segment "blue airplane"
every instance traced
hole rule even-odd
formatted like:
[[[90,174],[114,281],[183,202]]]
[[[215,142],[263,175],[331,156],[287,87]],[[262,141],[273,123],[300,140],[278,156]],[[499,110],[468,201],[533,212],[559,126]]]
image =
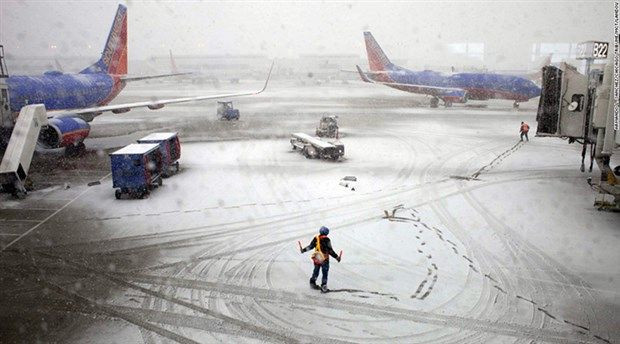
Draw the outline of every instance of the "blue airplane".
[[[83,141],[90,133],[90,122],[97,116],[104,112],[123,113],[139,107],[146,107],[153,110],[161,108],[168,104],[259,94],[266,89],[269,75],[262,90],[256,91],[148,101],[124,104],[108,105],[125,87],[127,82],[186,74],[179,73],[145,76],[127,76],[127,7],[119,5],[101,57],[97,62],[76,74],[65,74],[59,71],[49,71],[40,76],[9,76],[7,81],[11,113],[15,119],[23,106],[30,104],[44,104],[48,112],[49,125],[41,130],[38,142],[43,148],[56,148],[65,147],[68,152],[78,152],[85,148]],[[13,129],[9,127],[9,135]]]
[[[529,79],[519,76],[489,73],[459,73],[447,75],[434,71],[427,70],[416,72],[394,65],[390,61],[370,32],[364,32],[365,41],[370,71],[364,72],[360,67],[356,66],[361,79],[365,82],[380,84],[407,92],[428,95],[432,96],[431,107],[437,107],[441,99],[447,108],[454,103],[464,103],[470,100],[508,99],[514,101],[513,106],[518,109],[519,103],[540,96],[541,89]]]

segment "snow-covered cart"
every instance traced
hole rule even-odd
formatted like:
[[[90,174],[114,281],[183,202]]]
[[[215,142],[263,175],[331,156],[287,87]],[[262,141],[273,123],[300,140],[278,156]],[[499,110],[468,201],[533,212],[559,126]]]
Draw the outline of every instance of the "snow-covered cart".
[[[158,144],[162,155],[162,177],[168,177],[175,173],[179,172],[179,161],[181,154],[181,147],[177,132],[164,132],[160,133],[152,133],[136,141],[139,143],[151,143]]]
[[[161,175],[162,163],[161,153],[158,144],[131,144],[123,148],[110,154],[113,185],[115,189],[115,196],[118,200],[124,195],[128,195],[132,197],[143,198],[148,195],[149,191],[158,186],[162,186],[162,179]]]

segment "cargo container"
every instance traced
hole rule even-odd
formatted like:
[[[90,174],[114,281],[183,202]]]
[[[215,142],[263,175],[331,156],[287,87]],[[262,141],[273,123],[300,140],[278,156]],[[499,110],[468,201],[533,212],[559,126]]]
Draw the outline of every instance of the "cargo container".
[[[123,195],[127,195],[133,198],[145,198],[153,188],[162,185],[162,155],[158,144],[131,144],[123,148],[110,154],[113,185],[116,198],[120,199]]]
[[[181,150],[180,143],[177,132],[163,132],[161,133],[153,133],[136,141],[139,143],[151,143],[158,144],[162,157],[162,176],[167,177],[179,171],[179,161],[181,154]]]

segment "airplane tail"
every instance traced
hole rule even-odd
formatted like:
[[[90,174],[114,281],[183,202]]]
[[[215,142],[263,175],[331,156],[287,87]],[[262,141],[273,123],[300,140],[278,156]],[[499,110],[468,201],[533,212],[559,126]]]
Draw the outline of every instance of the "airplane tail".
[[[392,69],[393,65],[390,61],[370,32],[366,31],[364,35],[369,67],[371,71],[383,71]]]
[[[542,81],[542,68],[546,66],[551,65],[552,54],[550,54],[541,60],[541,61],[537,69],[527,74],[526,77],[530,80],[540,85]]]
[[[541,62],[537,69],[541,69],[546,66],[551,65],[552,55],[554,54],[548,54]]]
[[[123,5],[119,5],[106,43],[100,59],[97,62],[80,72],[84,74],[97,73],[105,73],[115,75],[122,75],[127,74],[127,8]]]
[[[55,67],[57,71],[62,72],[64,72],[62,65],[60,63],[57,58],[54,58]]]

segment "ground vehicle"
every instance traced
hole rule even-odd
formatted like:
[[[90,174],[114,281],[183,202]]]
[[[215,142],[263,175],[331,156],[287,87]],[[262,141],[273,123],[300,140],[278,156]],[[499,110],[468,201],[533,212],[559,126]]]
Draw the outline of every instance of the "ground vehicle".
[[[119,200],[123,194],[127,194],[132,197],[144,198],[154,188],[162,185],[162,179],[161,175],[162,167],[162,156],[158,144],[131,144],[123,148],[110,154],[113,183],[113,187],[117,189],[114,196]]]
[[[355,191],[357,184],[357,178],[354,176],[346,176],[340,180],[339,185],[344,186],[342,187],[348,188],[352,191]]]
[[[293,133],[290,141],[292,146],[293,150],[299,150],[306,158],[310,159],[315,158],[337,160],[344,155],[344,144],[337,142],[330,142],[324,141],[316,137],[313,137],[304,133]]]
[[[338,136],[338,129],[339,129],[337,121],[337,116],[331,115],[326,115],[321,118],[319,125],[316,129],[316,135],[320,137],[337,138]]]
[[[178,160],[181,155],[181,150],[180,143],[177,132],[163,132],[161,133],[153,133],[136,141],[139,143],[151,143],[158,144],[162,155],[162,176],[167,177],[179,171],[179,164]]]
[[[231,101],[223,102],[218,101],[218,105],[217,112],[218,118],[224,120],[237,120],[240,118],[240,114],[238,109],[234,109]]]

